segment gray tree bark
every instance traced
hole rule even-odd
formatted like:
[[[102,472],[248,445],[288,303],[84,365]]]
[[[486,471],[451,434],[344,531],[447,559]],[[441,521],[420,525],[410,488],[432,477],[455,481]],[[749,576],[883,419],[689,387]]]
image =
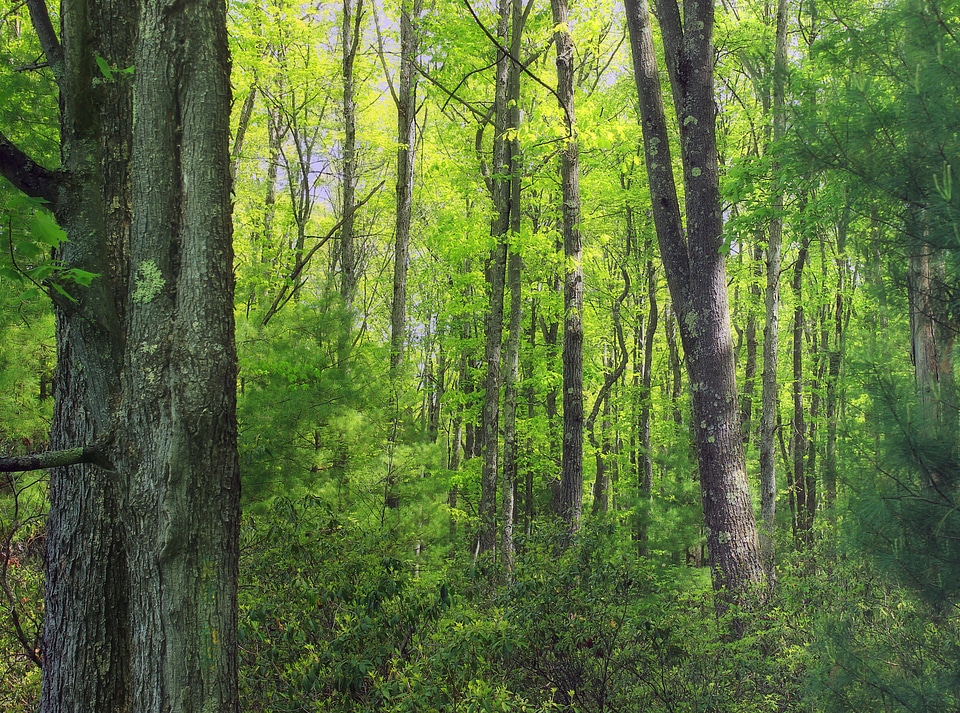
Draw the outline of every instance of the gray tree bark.
[[[63,3],[60,46],[41,0],[31,0],[31,13],[60,90],[62,159],[52,208],[69,238],[58,255],[64,265],[99,274],[89,288],[76,289],[76,304],[55,302],[58,356],[51,444],[58,451],[96,446],[96,459],[54,469],[51,473],[41,711],[109,711],[236,710],[236,584],[239,484],[236,442],[229,136],[230,98],[225,6],[212,1],[170,6],[153,0]],[[137,67],[136,76],[100,73],[96,57],[118,68]],[[17,169],[0,158],[0,169],[6,176]]]
[[[675,1],[663,0],[658,13],[679,124],[687,218],[686,231],[682,222],[670,156],[669,139],[646,0],[625,0],[642,120],[646,165],[653,201],[653,214],[670,293],[677,312],[691,390],[694,442],[699,467],[702,499],[714,588],[720,609],[728,603],[749,604],[764,579],[744,457],[735,380],[735,370],[723,254],[713,88],[713,2],[687,4],[682,18]]]
[[[487,281],[490,287],[490,305],[487,317],[485,350],[486,372],[482,419],[483,462],[481,470],[480,529],[478,543],[478,552],[494,551],[496,544],[496,497],[499,468],[499,443],[501,368],[507,240],[510,216],[509,148],[506,139],[508,112],[509,79],[511,62],[507,52],[503,51],[508,42],[511,17],[511,0],[498,0],[497,36],[499,43],[496,60],[493,151],[489,184],[494,206],[495,215],[491,225],[491,233],[494,243],[487,266]]]
[[[509,308],[509,326],[504,363],[504,444],[503,477],[501,496],[501,543],[502,565],[508,579],[512,576],[515,560],[514,530],[515,522],[515,494],[518,471],[518,439],[516,423],[518,394],[520,375],[519,350],[522,315],[522,288],[521,281],[522,259],[515,244],[508,252],[506,278],[510,297]],[[520,124],[520,74],[518,65],[511,61],[508,73],[508,130],[507,149],[509,172],[509,192],[510,196],[509,231],[513,238],[519,235],[521,225],[520,206],[522,157],[516,131]],[[523,22],[520,0],[511,0],[511,56],[516,59],[520,54]]]
[[[395,98],[398,114],[398,133],[393,293],[391,309],[391,369],[394,373],[402,361],[405,336],[407,279],[412,211],[416,149],[417,77],[415,62],[419,46],[416,21],[421,11],[421,0],[408,0],[401,3],[400,27],[401,35],[401,54],[397,94]]]
[[[564,116],[564,123],[567,133],[561,154],[561,176],[564,256],[565,260],[564,291],[564,329],[562,359],[563,419],[563,438],[559,503],[559,513],[571,533],[578,531],[582,514],[584,415],[582,378],[583,300],[582,240],[580,230],[579,154],[575,116],[574,87],[574,45],[568,22],[567,0],[551,0],[557,55],[556,61],[558,81],[557,98]]]
[[[357,166],[356,149],[356,117],[354,67],[360,41],[363,0],[343,0],[343,9],[341,35],[342,49],[342,84],[343,88],[342,109],[344,129],[344,142],[342,148],[341,200],[343,217],[340,232],[339,258],[341,273],[341,295],[348,304],[352,302],[358,279],[358,261],[355,230],[355,199]]]
[[[778,190],[773,197],[773,214],[769,227],[766,254],[765,318],[764,331],[760,443],[760,472],[762,527],[760,533],[760,543],[768,584],[773,587],[776,573],[774,544],[777,490],[774,430],[776,426],[778,404],[778,363],[781,254],[783,225],[783,194]],[[787,0],[777,0],[776,37],[773,78],[773,142],[778,144],[786,134],[786,105],[785,101],[786,77]],[[775,177],[779,169],[779,161],[775,160],[770,168]]]

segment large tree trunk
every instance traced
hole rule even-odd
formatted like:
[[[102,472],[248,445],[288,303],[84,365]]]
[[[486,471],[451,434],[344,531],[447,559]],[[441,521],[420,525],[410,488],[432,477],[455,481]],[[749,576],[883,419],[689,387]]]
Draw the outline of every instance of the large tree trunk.
[[[120,393],[126,282],[124,247],[129,239],[129,162],[132,120],[132,86],[128,80],[105,82],[96,76],[95,55],[106,56],[119,67],[133,65],[136,16],[128,1],[102,2],[89,8],[82,4],[64,4],[61,18],[63,47],[44,41],[44,48],[61,90],[61,170],[65,173],[54,212],[69,238],[58,255],[64,264],[101,275],[88,288],[76,291],[77,305],[55,302],[57,353],[51,447],[56,450],[95,443],[113,432]],[[41,712],[52,713],[64,710],[128,711],[133,697],[129,688],[131,657],[128,579],[122,513],[127,473],[115,473],[95,465],[79,465],[51,470],[47,547]],[[49,22],[42,2],[33,0],[30,11],[41,39]]]
[[[574,46],[568,23],[567,0],[551,0],[557,52],[558,98],[567,134],[561,154],[561,172],[564,262],[565,266],[564,289],[564,335],[562,359],[563,417],[563,436],[559,512],[571,534],[579,529],[582,510],[583,431],[584,427],[582,375],[583,311],[583,272],[581,262],[579,155],[576,131],[574,93]]]
[[[694,442],[700,473],[701,491],[713,581],[720,609],[729,601],[748,605],[764,580],[745,464],[735,380],[735,369],[724,264],[715,127],[712,36],[714,9],[712,1],[687,6],[682,19],[676,2],[663,0],[659,15],[677,114],[683,118],[679,123],[685,190],[687,226],[684,232],[670,158],[669,139],[646,0],[626,0],[626,5],[642,119],[646,164],[653,201],[653,213],[668,284],[678,318],[691,389]]]
[[[99,274],[89,288],[75,288],[77,303],[56,303],[58,363],[52,447],[93,447],[96,463],[55,468],[51,476],[41,710],[140,711],[237,709],[236,598],[239,474],[236,447],[233,291],[229,175],[229,76],[225,7],[212,1],[172,6],[152,0],[139,2],[64,3],[61,14],[63,46],[58,43],[42,1],[31,1],[31,14],[60,87],[62,160],[58,191],[44,191],[69,237],[58,256],[65,266]],[[137,67],[136,77],[98,70],[99,57],[115,68]],[[16,167],[0,159],[3,175],[18,174]]]

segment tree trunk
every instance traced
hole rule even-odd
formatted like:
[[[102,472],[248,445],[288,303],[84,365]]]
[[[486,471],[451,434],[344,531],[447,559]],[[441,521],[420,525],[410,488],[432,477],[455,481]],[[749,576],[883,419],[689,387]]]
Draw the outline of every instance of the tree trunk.
[[[557,48],[558,100],[564,115],[564,125],[567,133],[561,155],[561,176],[564,255],[565,259],[563,369],[563,441],[559,506],[559,515],[564,519],[571,534],[579,529],[582,510],[583,421],[582,351],[583,275],[581,260],[579,158],[576,130],[574,94],[574,45],[568,22],[567,0],[550,0],[555,28],[554,40]]]
[[[503,471],[501,542],[503,568],[508,579],[512,576],[515,558],[514,534],[516,489],[518,471],[517,406],[520,375],[519,352],[522,316],[522,292],[521,277],[522,261],[516,245],[509,250],[507,270],[507,285],[510,295],[509,328],[504,367],[504,455]],[[508,76],[507,154],[508,158],[510,199],[509,230],[511,236],[519,236],[521,224],[520,207],[522,160],[517,133],[520,123],[520,78],[517,64],[511,61]],[[523,18],[520,0],[511,0],[511,55],[515,58],[520,54]]]
[[[507,279],[510,295],[509,327],[504,366],[504,449],[501,518],[501,546],[503,567],[507,577],[511,576],[514,566],[515,549],[514,544],[515,492],[518,458],[516,418],[519,375],[519,346],[522,314],[521,289],[521,259],[518,253],[511,251],[508,258]],[[519,195],[519,180],[515,194]]]
[[[490,287],[490,307],[487,315],[485,357],[487,367],[482,421],[483,455],[481,482],[479,552],[493,551],[496,544],[496,497],[499,461],[499,401],[501,382],[500,366],[502,343],[507,242],[510,214],[509,148],[507,140],[509,80],[511,62],[506,53],[498,49],[496,66],[493,153],[490,182],[495,214],[491,227],[491,234],[495,242],[487,266],[487,281]],[[511,0],[499,0],[497,33],[501,46],[505,46],[509,37]]]
[[[670,158],[669,139],[646,0],[627,0],[626,7],[642,120],[646,165],[653,201],[653,214],[668,284],[677,314],[691,388],[694,443],[699,467],[703,508],[714,588],[720,610],[729,602],[748,605],[764,580],[744,458],[723,253],[713,89],[713,2],[687,5],[682,19],[676,2],[665,0],[660,6],[659,18],[679,122],[685,191],[687,227],[684,232]]]
[[[648,316],[643,339],[643,358],[641,380],[641,409],[639,422],[641,455],[641,475],[639,485],[639,492],[641,500],[641,510],[638,516],[638,525],[637,536],[640,556],[647,556],[647,529],[650,517],[653,479],[653,461],[651,447],[652,370],[653,350],[655,335],[658,323],[657,278],[653,261],[648,259],[646,266],[648,305]]]
[[[396,102],[398,117],[398,132],[394,264],[390,335],[390,354],[391,374],[396,371],[402,360],[405,336],[407,276],[409,261],[409,248],[414,180],[416,138],[417,80],[415,62],[419,46],[415,21],[421,12],[421,0],[408,0],[401,3],[400,29],[401,33],[399,82]]]
[[[779,292],[783,223],[783,195],[778,190],[773,197],[772,216],[769,227],[766,255],[766,276],[760,447],[760,472],[762,525],[760,533],[760,545],[769,588],[774,586],[776,574],[774,543],[776,523],[776,508],[777,486],[774,430],[778,405],[778,378],[779,316],[780,296]],[[785,100],[786,80],[787,0],[777,0],[776,38],[773,79],[773,138],[776,150],[786,131],[786,107]],[[775,178],[779,170],[779,162],[776,158],[771,166],[771,173]]]
[[[358,278],[358,259],[356,249],[355,220],[355,197],[357,164],[356,151],[356,119],[354,65],[360,42],[363,0],[343,0],[343,11],[341,37],[342,45],[342,80],[343,88],[342,109],[344,128],[344,142],[342,148],[342,222],[340,233],[341,296],[349,304],[353,301]]]
[[[236,598],[239,477],[236,444],[229,133],[229,75],[225,7],[214,2],[172,6],[152,0],[130,3],[63,4],[60,46],[42,2],[30,0],[31,14],[60,89],[62,162],[55,189],[30,193],[52,197],[57,218],[70,237],[58,256],[63,265],[99,274],[89,287],[76,290],[76,303],[56,303],[58,358],[51,443],[57,451],[99,444],[96,463],[59,467],[51,473],[41,711],[233,710],[237,709]],[[22,169],[0,156],[0,170],[26,188]],[[97,70],[100,57],[115,68],[137,67],[136,76]],[[33,170],[51,189],[55,178]]]
[[[754,306],[760,299],[760,286],[751,280],[749,288],[747,324],[745,329],[746,355],[744,374],[744,384],[741,394],[741,417],[744,446],[749,446],[752,438],[755,384],[756,380],[758,343],[757,336],[757,312]],[[759,280],[762,270],[760,266],[761,248],[755,244],[750,260],[755,276]]]
[[[793,326],[793,378],[792,382],[793,416],[791,453],[793,462],[791,473],[791,502],[793,506],[793,532],[795,540],[799,543],[803,540],[806,498],[805,460],[807,443],[803,391],[803,347],[804,313],[802,297],[802,277],[808,249],[806,239],[801,246],[794,269],[792,288],[795,296],[795,302]]]
[[[233,272],[229,172],[229,67],[224,6],[214,2],[186,6],[173,14],[164,2],[143,2],[135,61],[132,211],[129,263],[131,285],[122,389],[132,397],[120,422],[126,443],[118,454],[121,470],[130,478],[127,556],[131,580],[132,684],[138,711],[237,709],[236,626],[236,590],[239,514],[239,472],[236,447],[235,394],[236,362],[233,335]]]

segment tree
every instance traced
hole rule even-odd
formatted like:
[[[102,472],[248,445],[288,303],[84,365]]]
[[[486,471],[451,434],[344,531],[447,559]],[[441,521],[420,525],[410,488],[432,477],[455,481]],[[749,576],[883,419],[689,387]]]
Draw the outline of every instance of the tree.
[[[566,135],[561,153],[561,171],[564,267],[564,324],[562,357],[563,365],[563,436],[559,512],[571,532],[577,531],[582,513],[584,416],[583,409],[583,281],[579,175],[579,149],[575,117],[574,86],[574,44],[568,21],[567,0],[551,0],[557,53],[557,99],[561,108]]]
[[[738,407],[724,260],[715,129],[716,122],[713,89],[713,2],[686,7],[682,18],[676,1],[664,0],[657,5],[667,65],[678,120],[686,206],[686,227],[682,221],[673,171],[667,125],[647,4],[644,0],[626,0],[636,84],[640,102],[646,165],[653,202],[653,215],[670,293],[677,313],[691,391],[694,441],[700,475],[701,494],[714,587],[719,602],[750,602],[752,590],[764,582],[756,527],[747,480]]]
[[[140,2],[63,3],[59,40],[42,1],[29,2],[33,22],[60,92],[61,164],[56,172],[43,168],[5,140],[0,170],[19,190],[47,201],[68,236],[57,254],[63,268],[97,274],[88,287],[71,286],[69,298],[54,288],[58,355],[51,447],[56,451],[80,450],[51,472],[41,711],[105,710],[236,709],[236,596],[239,477],[236,444],[229,138],[230,95],[225,6],[214,1],[172,6],[144,0]]]

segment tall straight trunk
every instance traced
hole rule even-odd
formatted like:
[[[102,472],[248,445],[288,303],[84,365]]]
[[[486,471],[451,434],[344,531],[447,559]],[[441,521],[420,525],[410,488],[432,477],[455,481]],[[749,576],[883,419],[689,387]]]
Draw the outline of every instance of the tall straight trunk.
[[[665,337],[668,348],[668,360],[670,371],[670,380],[667,385],[672,408],[672,415],[674,423],[680,427],[683,423],[683,416],[680,401],[683,396],[683,381],[680,349],[677,339],[677,315],[671,303],[665,306]]]
[[[504,451],[501,520],[501,547],[503,568],[508,578],[513,575],[515,557],[514,533],[516,489],[518,469],[517,418],[517,406],[520,375],[519,352],[522,316],[521,257],[515,246],[509,250],[507,269],[507,286],[510,295],[509,328],[504,367]],[[509,229],[511,236],[519,235],[521,224],[520,207],[522,159],[517,135],[520,122],[520,78],[518,65],[511,61],[508,73],[508,109],[507,124],[509,137],[507,143],[510,200]],[[511,56],[518,57],[520,53],[523,17],[520,0],[511,0]]]
[[[125,0],[64,4],[61,10],[61,45],[57,43],[44,3],[31,0],[31,17],[59,86],[61,102],[60,133],[63,178],[54,204],[55,216],[69,238],[56,255],[65,265],[101,275],[87,288],[76,292],[77,305],[54,301],[57,353],[50,443],[53,450],[95,443],[112,433],[120,400],[127,282],[125,249],[130,233],[129,157],[132,143],[132,83],[128,80],[103,82],[93,61],[95,52],[124,68],[133,64],[138,7]],[[66,710],[127,711],[132,704],[130,591],[125,549],[124,504],[127,475],[89,463],[53,469],[50,476],[44,599],[43,671],[40,710],[44,713]]]
[[[508,115],[509,78],[511,62],[507,53],[498,49],[496,61],[493,152],[489,185],[491,190],[495,214],[491,227],[494,246],[491,251],[486,270],[490,293],[489,310],[487,315],[485,352],[486,370],[482,422],[483,459],[481,473],[480,528],[477,548],[479,552],[494,551],[496,544],[496,497],[499,468],[499,449],[501,364],[507,243],[510,215],[509,149],[506,134]],[[499,0],[497,33],[501,46],[506,46],[509,37],[511,0]]]
[[[567,0],[551,0],[557,52],[558,98],[567,134],[561,153],[561,174],[564,258],[565,262],[564,291],[564,336],[562,358],[563,420],[563,436],[559,512],[571,534],[579,529],[582,512],[583,464],[583,427],[584,423],[582,374],[583,312],[583,272],[581,264],[582,241],[580,227],[579,152],[576,132],[574,90],[574,45],[568,22]]]
[[[642,370],[641,379],[641,408],[639,424],[640,434],[640,445],[642,450],[641,463],[641,474],[639,489],[643,510],[639,513],[637,537],[639,544],[639,555],[647,556],[647,528],[649,520],[649,511],[653,489],[653,461],[651,449],[652,368],[653,350],[655,335],[658,324],[657,278],[653,261],[649,259],[646,264],[648,307],[648,318],[644,329]]]
[[[63,265],[99,274],[89,287],[76,289],[76,303],[56,303],[58,355],[52,445],[94,452],[86,464],[59,466],[51,473],[41,711],[80,710],[104,711],[235,710],[237,706],[236,605],[239,511],[239,473],[236,442],[229,133],[230,94],[225,5],[209,2],[172,6],[154,1],[63,4],[59,41],[42,2],[30,0],[31,16],[60,89],[62,164],[57,175],[35,165],[20,152],[0,156],[0,171],[22,190],[48,200],[69,237],[58,256]],[[110,65],[137,68],[136,76],[100,76],[97,59],[105,56]]]
[[[401,49],[398,89],[396,97],[398,133],[393,291],[390,330],[390,359],[391,373],[395,372],[402,360],[405,337],[407,279],[415,164],[417,93],[417,76],[415,62],[419,49],[416,21],[421,13],[421,0],[407,0],[401,3],[400,29],[401,33]]]
[[[642,121],[647,172],[653,199],[653,215],[669,288],[677,314],[691,388],[694,443],[698,461],[705,526],[718,610],[731,602],[746,605],[753,602],[764,579],[743,449],[724,261],[713,85],[713,42],[714,5],[711,1],[686,5],[683,18],[675,1],[665,0],[659,6],[659,18],[677,114],[682,118],[679,126],[686,205],[686,231],[682,221],[670,154],[669,137],[646,0],[625,0]]]
[[[839,380],[843,355],[845,312],[845,282],[847,273],[846,240],[849,223],[850,207],[845,205],[843,215],[837,227],[836,262],[837,284],[832,313],[833,321],[833,342],[828,345],[829,359],[826,388],[826,415],[827,428],[823,476],[825,489],[826,507],[830,517],[833,517],[837,494],[837,444],[839,415],[838,400]]]
[[[342,114],[344,129],[344,142],[342,148],[341,202],[343,220],[340,231],[340,241],[341,295],[348,304],[352,302],[357,283],[358,260],[356,249],[355,220],[355,197],[357,162],[355,87],[354,68],[360,41],[363,0],[343,0],[343,10],[341,34],[342,48]]]
[[[791,502],[793,506],[793,528],[794,536],[798,543],[804,540],[806,528],[806,488],[805,463],[807,440],[803,391],[803,355],[804,311],[802,295],[802,278],[808,250],[808,243],[806,239],[801,246],[794,269],[792,286],[796,303],[793,322],[793,372],[792,387],[793,409],[792,443],[791,452],[793,461],[791,483]]]
[[[235,395],[236,362],[233,335],[233,265],[229,168],[229,68],[225,7],[216,1],[190,4],[175,12],[160,0],[142,1],[135,61],[132,215],[129,261],[130,295],[122,387],[133,399],[121,423],[130,440],[119,455],[121,470],[129,474],[128,564],[131,578],[132,686],[138,711],[237,709],[236,606],[239,512],[239,471],[236,446]]]
[[[760,450],[760,469],[762,525],[760,533],[761,550],[769,586],[774,586],[776,569],[775,564],[774,539],[776,523],[776,502],[777,492],[775,439],[774,432],[777,417],[778,399],[779,293],[783,223],[783,194],[778,192],[773,196],[772,207],[773,213],[769,227],[766,254],[765,321],[764,330]],[[776,150],[786,131],[786,107],[785,100],[786,76],[787,0],[778,0],[777,9],[773,93],[773,138]],[[779,161],[775,159],[771,168],[772,175],[776,176],[779,169]]]
[[[752,281],[749,287],[749,301],[747,323],[745,330],[746,350],[746,356],[744,372],[744,384],[741,394],[741,417],[743,433],[743,439],[745,446],[749,445],[752,437],[753,423],[754,397],[757,367],[757,350],[758,346],[757,333],[757,313],[754,305],[760,301],[760,290],[759,285]],[[759,263],[763,250],[756,244],[752,251],[751,261],[755,275],[759,280],[762,270]]]
[[[521,290],[521,259],[518,253],[511,251],[508,258],[507,281],[510,294],[509,327],[504,364],[504,451],[501,516],[501,551],[504,570],[509,578],[513,570],[515,550],[514,544],[515,490],[517,479],[518,452],[516,419],[519,376],[519,347],[522,313]]]
[[[551,510],[555,514],[560,512],[560,479],[555,475],[561,472],[560,466],[562,461],[562,448],[562,425],[559,409],[559,387],[554,383],[549,386],[545,396],[545,412],[548,423],[549,451],[554,462],[553,472],[550,482]],[[544,342],[547,347],[547,358],[555,363],[558,357],[559,323],[552,320],[548,323],[545,318],[541,318],[541,324]],[[560,293],[562,289],[562,279],[556,274],[553,287],[554,291]],[[558,253],[562,251],[562,242],[557,242],[554,249]]]

